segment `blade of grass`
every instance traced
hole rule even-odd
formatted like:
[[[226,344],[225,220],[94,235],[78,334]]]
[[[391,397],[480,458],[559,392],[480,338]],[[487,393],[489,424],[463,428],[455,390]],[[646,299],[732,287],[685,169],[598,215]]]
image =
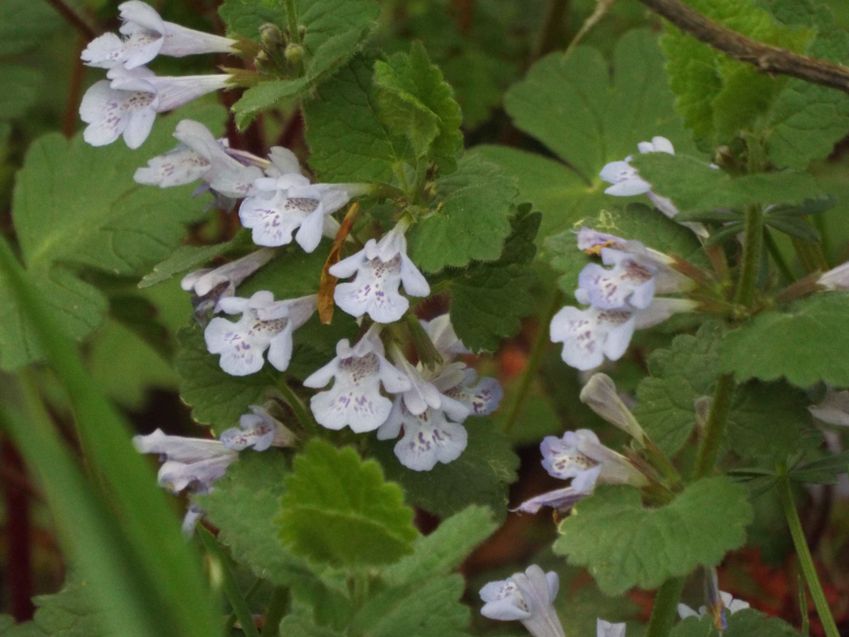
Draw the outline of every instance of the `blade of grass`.
[[[232,571],[232,563],[210,532],[201,526],[197,526],[196,532],[204,547],[209,554],[220,563],[222,571],[222,580],[224,592],[233,612],[241,626],[242,630],[247,637],[261,637],[254,623],[253,616],[245,597],[240,590]]]
[[[131,637],[156,637],[172,633],[169,626],[163,623],[164,616],[150,612],[156,602],[155,583],[138,575],[140,568],[116,520],[101,499],[97,497],[71,456],[69,450],[60,443],[58,436],[37,396],[28,386],[22,384],[16,388],[16,398],[25,404],[25,414],[11,409],[8,400],[0,411],[0,425],[10,433],[30,468],[39,478],[43,491],[54,517],[62,546],[81,576],[92,583],[89,589],[96,607],[101,609],[110,634],[119,634]]]
[[[122,524],[123,533],[138,557],[139,567],[157,586],[160,601],[152,610],[166,619],[172,634],[184,637],[211,637],[222,632],[216,620],[217,612],[200,566],[199,556],[194,548],[186,544],[179,530],[179,525],[164,493],[158,488],[146,462],[131,446],[126,422],[106,399],[85,369],[73,342],[65,336],[36,289],[27,280],[26,275],[5,240],[0,240],[0,272],[17,301],[24,318],[31,324],[53,369],[67,393],[73,410],[81,445],[87,462],[103,483],[105,493]]]

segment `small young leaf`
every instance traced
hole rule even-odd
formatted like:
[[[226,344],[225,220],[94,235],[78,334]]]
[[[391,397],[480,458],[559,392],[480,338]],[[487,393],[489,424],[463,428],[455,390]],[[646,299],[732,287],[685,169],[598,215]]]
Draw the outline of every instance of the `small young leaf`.
[[[752,521],[752,511],[744,488],[723,477],[704,479],[691,484],[669,504],[657,509],[647,509],[642,506],[638,490],[628,487],[602,487],[592,496],[577,505],[575,513],[561,523],[560,530],[561,536],[554,545],[555,553],[567,556],[570,564],[587,567],[603,592],[613,596],[636,586],[647,589],[656,588],[669,578],[685,576],[698,566],[713,566],[719,563],[727,552],[741,546],[745,540],[745,527]]]
[[[434,273],[448,267],[463,267],[473,260],[490,261],[498,259],[502,252],[504,242],[511,230],[510,218],[516,193],[515,185],[512,178],[495,165],[476,157],[464,158],[460,160],[456,172],[437,180],[437,208],[412,228],[409,234],[411,259],[424,271]]]
[[[393,167],[404,162],[403,153],[378,117],[375,90],[372,84],[372,69],[366,60],[355,58],[352,62],[317,89],[317,99],[311,101],[305,106],[306,138],[311,151],[310,163],[321,180],[333,182],[375,182],[392,183]]]
[[[418,533],[412,523],[413,510],[403,504],[403,493],[398,485],[385,481],[380,465],[373,460],[362,460],[352,448],[337,449],[325,442],[313,439],[295,459],[293,472],[285,479],[286,488],[281,501],[282,509],[277,521],[280,536],[292,552],[323,564],[352,567],[392,563],[411,551]]]
[[[462,115],[451,88],[443,78],[441,70],[431,63],[422,44],[417,42],[412,45],[410,54],[396,53],[386,60],[376,62],[374,68],[374,82],[377,89],[377,101],[380,116],[385,125],[395,136],[407,138],[416,159],[429,157],[446,172],[451,172],[462,148],[463,138],[460,129]]]

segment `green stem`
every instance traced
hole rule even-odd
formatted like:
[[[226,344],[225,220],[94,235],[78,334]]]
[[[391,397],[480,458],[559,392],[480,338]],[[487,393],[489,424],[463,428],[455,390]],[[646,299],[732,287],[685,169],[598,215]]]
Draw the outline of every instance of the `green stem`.
[[[223,591],[232,609],[238,620],[242,630],[247,637],[261,637],[254,623],[253,616],[248,604],[238,587],[231,569],[231,564],[228,558],[224,553],[211,533],[201,526],[197,526],[196,533],[207,552],[221,564]]]
[[[650,620],[646,637],[666,637],[668,636],[677,617],[677,606],[686,580],[682,577],[667,580],[658,590],[655,596]]]
[[[287,588],[283,587],[277,587],[273,593],[265,617],[265,624],[261,633],[262,637],[279,637],[279,625],[285,614],[289,604],[289,593]]]
[[[719,377],[714,394],[710,412],[699,447],[693,472],[694,479],[698,479],[706,476],[713,470],[725,432],[731,407],[735,385],[732,374],[725,374]]]
[[[743,261],[735,297],[736,303],[747,307],[751,305],[753,300],[761,258],[763,243],[763,213],[760,205],[753,205],[746,208],[745,219],[745,236],[743,250]]]
[[[540,316],[535,339],[532,346],[527,365],[519,382],[515,397],[506,416],[503,427],[505,433],[510,431],[518,419],[528,395],[532,383],[535,377],[549,341],[549,335],[548,324],[562,302],[562,295],[559,290],[556,290],[548,307]]]
[[[786,260],[782,254],[774,238],[768,229],[764,233],[765,244],[769,253],[782,275],[787,281],[792,283],[796,279]]]
[[[298,16],[295,0],[285,0],[287,19],[287,26],[289,33],[289,41],[297,44],[301,44],[300,26]]]
[[[796,508],[789,478],[785,475],[781,481],[779,495],[794,545],[801,570],[827,637],[841,637],[838,630],[821,586]]]

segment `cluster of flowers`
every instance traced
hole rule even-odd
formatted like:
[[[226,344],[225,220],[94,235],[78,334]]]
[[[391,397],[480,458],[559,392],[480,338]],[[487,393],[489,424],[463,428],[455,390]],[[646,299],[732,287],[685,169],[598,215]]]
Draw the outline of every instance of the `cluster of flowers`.
[[[167,435],[159,429],[145,436],[136,436],[133,441],[139,453],[153,453],[159,455],[163,462],[158,473],[158,481],[161,486],[175,493],[186,491],[193,494],[209,493],[213,487],[213,483],[224,475],[229,465],[238,459],[238,451],[250,448],[259,452],[272,447],[292,447],[296,436],[262,406],[252,405],[249,412],[240,417],[239,427],[230,428],[221,433],[218,440],[194,438]],[[203,512],[196,504],[191,504],[183,520],[183,533],[190,535]]]
[[[131,0],[119,6],[122,23],[120,34],[106,33],[92,40],[81,54],[82,60],[90,66],[107,69],[107,78],[92,85],[84,95],[80,108],[81,119],[88,124],[84,132],[84,140],[94,146],[108,145],[122,135],[129,148],[138,148],[149,135],[157,113],[168,111],[208,93],[222,89],[231,84],[231,74],[218,74],[174,77],[157,76],[145,66],[159,55],[175,57],[212,53],[234,53],[236,40],[189,29],[163,20],[152,6],[138,0]]]
[[[666,320],[675,313],[692,311],[698,304],[688,299],[655,297],[656,294],[683,292],[691,287],[691,281],[672,268],[674,261],[671,257],[634,241],[582,227],[577,233],[577,248],[591,255],[600,255],[605,267],[595,263],[587,264],[580,273],[575,299],[589,307],[581,308],[566,305],[553,318],[550,325],[551,341],[563,343],[562,358],[569,365],[580,370],[589,370],[600,366],[606,358],[612,361],[618,360],[626,351],[635,330],[651,327]]]
[[[692,282],[674,269],[675,261],[672,257],[634,241],[584,227],[577,231],[577,248],[589,255],[600,257],[604,266],[594,263],[587,264],[579,274],[578,287],[574,294],[577,301],[587,307],[565,306],[553,317],[550,326],[550,340],[563,343],[562,358],[569,365],[584,372],[598,367],[606,360],[616,361],[625,353],[635,330],[651,327],[678,313],[691,311],[697,307],[696,303],[688,299],[656,297],[655,294],[670,294],[684,292],[692,288]],[[652,192],[651,186],[630,163],[633,157],[629,156],[625,160],[608,163],[600,172],[601,179],[612,184],[604,192],[614,196],[647,195],[654,205],[668,217],[674,218],[679,212],[671,200]],[[639,153],[660,153],[674,154],[674,148],[668,139],[656,135],[650,142],[639,142]],[[704,227],[689,225],[696,233],[702,235]]]

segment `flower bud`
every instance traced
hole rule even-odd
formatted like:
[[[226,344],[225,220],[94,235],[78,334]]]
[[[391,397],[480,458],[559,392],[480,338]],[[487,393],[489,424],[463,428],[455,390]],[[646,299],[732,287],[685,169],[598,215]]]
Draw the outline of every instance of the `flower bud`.
[[[580,400],[586,404],[603,419],[621,429],[638,441],[641,445],[645,445],[646,434],[636,419],[618,395],[614,382],[607,375],[600,373],[595,373],[580,392]]]

